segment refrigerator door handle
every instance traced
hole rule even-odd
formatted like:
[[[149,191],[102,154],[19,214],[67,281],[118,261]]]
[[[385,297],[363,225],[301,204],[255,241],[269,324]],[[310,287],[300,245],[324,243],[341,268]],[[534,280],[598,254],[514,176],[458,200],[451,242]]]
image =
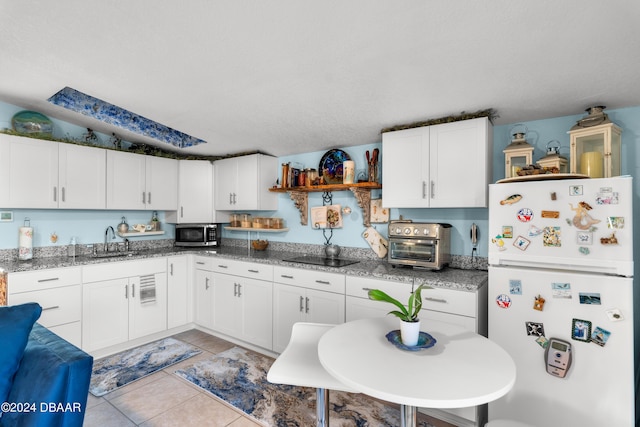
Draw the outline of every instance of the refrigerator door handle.
[[[624,269],[615,263],[608,263],[605,265],[599,263],[595,264],[586,262],[583,264],[569,264],[565,262],[558,263],[552,258],[544,257],[546,258],[538,260],[532,259],[525,260],[510,258],[506,258],[502,255],[496,262],[490,258],[489,265],[504,267],[519,267],[549,270],[549,269],[564,270],[571,270],[618,276],[627,277],[633,277],[632,271],[628,274],[624,274]]]

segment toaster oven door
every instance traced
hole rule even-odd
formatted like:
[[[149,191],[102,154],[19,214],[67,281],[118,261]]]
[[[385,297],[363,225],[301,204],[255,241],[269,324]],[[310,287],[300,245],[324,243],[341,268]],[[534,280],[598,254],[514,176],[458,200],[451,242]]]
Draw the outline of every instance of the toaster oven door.
[[[389,239],[389,261],[393,263],[413,265],[434,266],[437,264],[437,240],[429,239]]]

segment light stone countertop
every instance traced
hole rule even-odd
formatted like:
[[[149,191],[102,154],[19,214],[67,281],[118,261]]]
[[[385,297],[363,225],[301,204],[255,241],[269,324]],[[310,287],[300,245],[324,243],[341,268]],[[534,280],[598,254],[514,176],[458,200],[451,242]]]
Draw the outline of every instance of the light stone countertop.
[[[223,246],[215,249],[190,249],[170,247],[137,251],[135,255],[129,256],[106,258],[94,258],[90,256],[80,256],[76,257],[56,256],[37,258],[28,261],[8,260],[0,260],[0,271],[3,269],[9,273],[34,271],[48,269],[128,261],[150,258],[189,254],[201,256],[210,256],[252,262],[339,273],[352,276],[369,277],[376,279],[404,282],[413,282],[417,284],[426,284],[430,286],[470,292],[474,292],[487,283],[488,273],[484,270],[446,268],[440,271],[433,271],[400,267],[395,268],[385,260],[359,259],[358,263],[339,268],[282,261],[302,255],[298,252],[278,251],[274,250],[260,251],[249,250],[245,247]]]

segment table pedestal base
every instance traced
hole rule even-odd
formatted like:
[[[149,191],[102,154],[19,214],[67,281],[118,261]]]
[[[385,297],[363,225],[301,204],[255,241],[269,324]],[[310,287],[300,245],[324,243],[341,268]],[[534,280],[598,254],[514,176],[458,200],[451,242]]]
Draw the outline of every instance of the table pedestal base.
[[[401,414],[401,427],[417,427],[417,410],[415,406],[405,405],[401,405],[400,410]]]

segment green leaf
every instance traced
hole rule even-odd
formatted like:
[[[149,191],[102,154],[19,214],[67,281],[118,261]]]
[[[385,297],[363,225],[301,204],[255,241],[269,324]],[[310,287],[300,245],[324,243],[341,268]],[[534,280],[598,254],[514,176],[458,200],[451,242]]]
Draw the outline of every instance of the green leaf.
[[[401,316],[394,312],[390,312],[401,318],[405,317],[409,317],[409,313],[404,305],[384,292],[376,289],[371,289],[368,293],[369,298],[376,301],[380,301],[387,302],[393,304],[400,309]]]

